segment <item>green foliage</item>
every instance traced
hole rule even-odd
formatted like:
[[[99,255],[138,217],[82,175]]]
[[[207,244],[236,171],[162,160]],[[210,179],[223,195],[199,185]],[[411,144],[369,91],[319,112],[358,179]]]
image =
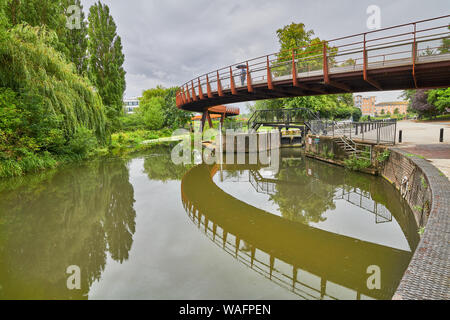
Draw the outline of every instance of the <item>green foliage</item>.
[[[423,235],[425,232],[425,227],[420,227],[418,230],[418,234],[421,236],[423,236]]]
[[[292,64],[288,63],[292,60],[292,53],[299,54],[303,57],[311,57],[306,60],[299,60],[296,65],[298,71],[302,72],[310,70],[316,70],[323,67],[323,60],[321,56],[315,58],[314,56],[322,53],[323,47],[323,41],[314,36],[314,30],[307,30],[303,23],[291,23],[276,31],[277,36],[280,46],[280,50],[278,54],[277,64],[271,68],[276,75],[283,75],[291,72]],[[315,112],[319,113],[321,117],[325,118],[342,119],[347,119],[351,117],[357,122],[361,116],[361,111],[354,107],[352,94],[338,94],[336,95],[326,95],[278,99],[257,101],[251,111],[267,109],[297,108],[301,107],[310,109]],[[335,64],[333,57],[337,52],[336,48],[327,47],[330,67]],[[346,61],[351,65],[354,61]],[[279,65],[280,62],[289,62],[283,64]]]
[[[65,55],[68,55],[68,50],[65,44],[66,28],[66,18],[64,15],[64,1],[60,0],[7,0],[6,13],[10,23],[13,27],[20,24],[27,24],[34,27],[45,27],[50,30],[53,30],[57,35],[51,45],[57,50]]]
[[[138,111],[142,116],[143,121],[146,127],[151,130],[158,130],[162,128],[164,124],[164,116],[163,111],[164,99],[161,97],[153,97],[148,100],[146,100],[140,104],[139,111]]]
[[[422,159],[425,159],[425,157],[422,157],[424,156],[408,153],[405,155],[408,157],[414,157]]]
[[[174,164],[171,158],[171,152],[172,146],[168,145],[154,145],[149,149],[152,153],[153,157],[147,157],[144,161],[144,172],[148,175],[149,179],[163,182],[181,180],[188,170],[195,166],[194,164],[189,165],[177,164],[179,165]]]
[[[330,159],[334,159],[335,157],[335,155],[333,151],[331,149],[329,152],[328,147],[329,146],[325,145],[322,147],[322,151],[321,155],[323,158]]]
[[[366,159],[358,158],[354,155],[344,160],[344,164],[346,168],[356,171],[363,169],[368,168],[371,166],[371,161]]]
[[[75,156],[81,158],[88,156],[95,146],[107,143],[106,121],[100,97],[94,91],[88,80],[78,75],[73,65],[67,62],[62,54],[50,45],[55,42],[56,34],[44,28],[19,25],[5,32],[5,37],[1,39],[0,54],[0,158],[4,172],[15,174],[27,172],[33,165],[37,168],[53,166],[56,158],[62,156],[71,158]],[[18,161],[15,165],[11,165],[10,161]],[[49,161],[49,157],[54,157],[53,161]]]
[[[383,163],[387,160],[389,159],[391,153],[390,150],[387,149],[385,150],[381,153],[378,155],[377,160],[379,163]]]
[[[448,37],[442,40],[442,44],[440,48],[440,52],[443,53],[449,53],[450,51],[450,37]],[[448,27],[449,31],[450,29],[450,24]]]
[[[152,130],[137,130],[125,132],[121,132],[115,133],[111,135],[111,143],[109,147],[113,154],[121,154],[139,151],[140,150],[148,149],[152,145],[148,144],[143,144],[144,141],[157,139],[163,137],[168,137],[172,135],[172,131],[166,128],[158,131]]]
[[[176,97],[177,87],[165,88],[161,86],[157,86],[156,88],[149,89],[144,91],[139,105],[144,105],[149,103],[152,98],[162,98],[163,100],[160,104],[164,119],[163,123],[163,127],[167,127],[169,128],[176,129],[184,127],[188,123],[190,119],[190,115],[188,112],[181,110],[176,107]]]
[[[261,100],[256,102],[254,106],[255,110],[291,108],[307,108],[319,113],[320,117],[324,118],[339,119],[347,119],[352,117],[354,121],[358,121],[362,115],[360,109],[353,106],[352,96],[347,94],[341,94],[337,95],[304,96],[302,97],[286,98],[270,100]]]
[[[439,113],[445,113],[448,108],[449,110],[450,106],[450,86],[449,88],[443,89],[437,89],[428,91],[427,102],[432,105],[435,106]]]
[[[70,6],[74,5],[79,7],[81,11],[80,14],[80,28],[76,28],[72,29],[66,27],[65,30],[64,42],[67,49],[67,56],[68,60],[74,63],[78,73],[81,75],[87,71],[87,53],[88,39],[87,37],[88,33],[87,24],[83,10],[83,7],[80,0],[62,0],[61,5],[65,16],[68,17],[74,12],[69,13],[67,10]]]
[[[421,184],[424,189],[427,189],[428,187],[428,185],[425,178],[423,177],[425,176],[421,176]]]
[[[122,112],[123,96],[125,89],[125,72],[123,68],[124,58],[122,51],[121,39],[116,32],[116,25],[113,18],[109,13],[109,7],[99,2],[90,8],[90,12],[88,17],[89,23],[88,33],[89,37],[88,45],[89,59],[89,77],[97,89],[106,108],[106,112],[111,128],[116,131],[119,127],[119,121],[118,119]]]

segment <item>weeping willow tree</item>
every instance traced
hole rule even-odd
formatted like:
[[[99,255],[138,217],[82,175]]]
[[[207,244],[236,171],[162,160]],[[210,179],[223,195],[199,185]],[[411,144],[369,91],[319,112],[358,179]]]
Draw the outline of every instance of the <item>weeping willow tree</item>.
[[[81,133],[91,132],[96,143],[105,144],[108,139],[104,109],[101,98],[87,78],[78,75],[75,66],[67,61],[61,53],[54,49],[54,44],[59,41],[54,31],[49,31],[44,27],[32,27],[28,25],[18,25],[5,32],[6,36],[0,38],[0,89],[7,90],[13,97],[14,103],[0,103],[1,111],[9,113],[11,119],[22,124],[9,133],[18,141],[20,136],[35,139],[35,148],[39,151],[47,150],[51,152],[64,153],[73,139],[79,137]],[[6,132],[13,126],[4,123],[5,128],[0,128]],[[2,143],[12,143],[12,139]]]

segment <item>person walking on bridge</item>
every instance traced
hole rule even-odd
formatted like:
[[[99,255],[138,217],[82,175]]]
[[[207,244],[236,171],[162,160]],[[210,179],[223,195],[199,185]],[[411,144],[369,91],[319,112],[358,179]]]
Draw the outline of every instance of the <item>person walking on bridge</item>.
[[[241,81],[241,85],[244,86],[246,78],[246,72],[247,66],[245,65],[240,65],[236,66],[237,69],[241,69],[241,73],[240,75]]]

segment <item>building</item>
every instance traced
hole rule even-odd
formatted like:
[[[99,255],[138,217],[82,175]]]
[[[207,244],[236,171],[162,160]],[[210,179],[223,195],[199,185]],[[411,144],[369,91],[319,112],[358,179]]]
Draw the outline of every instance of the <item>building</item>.
[[[375,112],[376,96],[364,97],[360,95],[358,95],[354,97],[354,105],[361,110],[363,116],[366,115],[371,116],[375,116]]]
[[[123,104],[124,108],[124,112],[127,114],[132,114],[136,111],[134,110],[139,107],[139,99],[141,98],[133,98],[129,99],[124,99]]]
[[[406,101],[398,101],[394,102],[385,102],[376,104],[375,109],[376,115],[388,114],[388,113],[392,115],[395,114],[406,114],[407,112],[408,106],[408,102]],[[397,112],[395,111],[398,110]]]

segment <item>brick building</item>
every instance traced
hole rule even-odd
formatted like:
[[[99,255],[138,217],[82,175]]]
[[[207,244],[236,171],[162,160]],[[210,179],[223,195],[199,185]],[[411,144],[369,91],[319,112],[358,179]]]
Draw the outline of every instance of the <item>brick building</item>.
[[[355,107],[361,109],[362,115],[364,115],[375,116],[375,112],[376,98],[375,96],[365,97],[364,97],[360,95],[356,95],[354,98],[354,103]]]
[[[375,105],[375,112],[377,115],[386,114],[395,114],[396,109],[398,109],[398,114],[407,114],[408,102],[404,101],[397,101],[395,102],[387,102],[379,103]]]

